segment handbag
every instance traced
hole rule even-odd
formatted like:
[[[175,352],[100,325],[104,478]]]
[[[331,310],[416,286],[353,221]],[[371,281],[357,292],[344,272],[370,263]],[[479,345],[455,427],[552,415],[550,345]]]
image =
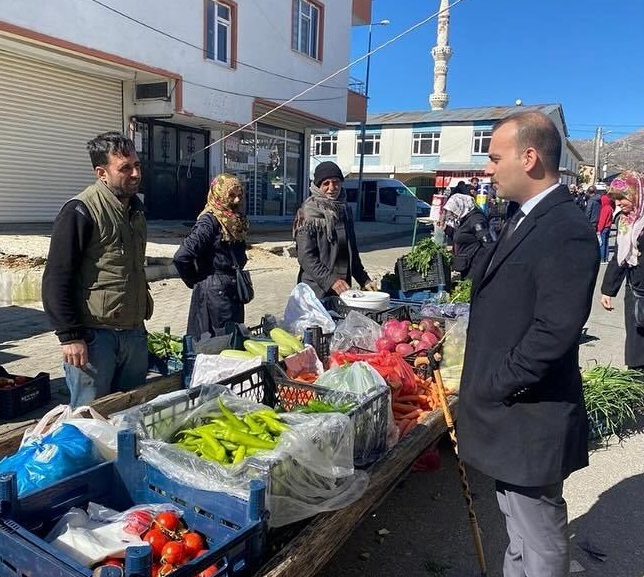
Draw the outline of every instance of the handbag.
[[[243,270],[239,265],[231,245],[230,250],[236,274],[236,283],[238,298],[242,304],[247,304],[253,300],[254,296],[254,289],[249,271]]]
[[[644,290],[634,288],[631,284],[631,290],[633,295],[634,305],[633,309],[634,311],[634,320],[636,328],[644,328]]]

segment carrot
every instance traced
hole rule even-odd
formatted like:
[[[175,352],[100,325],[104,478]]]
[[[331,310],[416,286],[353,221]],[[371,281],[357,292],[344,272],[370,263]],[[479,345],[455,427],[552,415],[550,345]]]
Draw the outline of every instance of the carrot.
[[[400,435],[401,437],[405,435],[414,428],[417,424],[415,420],[409,420],[403,429]]]
[[[393,402],[392,405],[393,410],[397,412],[404,413],[408,413],[414,411],[417,407],[408,404],[396,402]]]
[[[426,396],[420,395],[404,395],[396,398],[396,402],[401,403],[411,403],[426,402]]]

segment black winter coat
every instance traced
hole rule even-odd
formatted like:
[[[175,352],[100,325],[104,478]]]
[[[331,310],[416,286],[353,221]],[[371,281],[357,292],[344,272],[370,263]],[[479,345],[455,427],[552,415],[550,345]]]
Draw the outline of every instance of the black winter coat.
[[[637,266],[633,267],[619,266],[617,259],[617,252],[616,250],[606,269],[601,287],[601,293],[614,298],[618,293],[625,279],[626,283],[624,298],[624,307],[626,335],[625,346],[625,364],[629,367],[644,368],[644,329],[635,327],[634,318],[634,299],[631,287],[644,291],[644,263],[642,255],[644,248],[644,234],[638,238],[638,246],[640,254]]]
[[[475,208],[463,217],[453,236],[454,252],[452,263],[452,268],[461,274],[461,278],[466,278],[477,267],[481,260],[485,258],[486,252],[492,249],[495,239],[490,230],[487,218],[480,209]]]
[[[239,300],[237,292],[235,264],[232,253],[241,269],[247,264],[246,247],[245,241],[227,242],[222,239],[221,226],[212,214],[207,213],[199,218],[188,236],[184,240],[174,256],[173,262],[181,278],[188,287],[193,289],[188,317],[187,334],[198,340],[204,332],[214,335],[221,332],[227,322],[236,322],[240,323],[244,321],[244,306]]]
[[[578,362],[580,334],[590,312],[595,281],[599,267],[599,256],[596,237],[564,186],[550,193],[531,210],[508,240],[500,236],[496,249],[482,264],[473,280],[471,307],[460,393],[458,424],[459,455],[464,461],[495,479],[518,486],[543,486],[563,481],[571,472],[588,465],[587,441],[588,426]]]
[[[347,272],[343,279],[350,285],[352,276],[362,288],[370,279],[363,266],[359,253],[350,209],[345,209],[344,217],[337,222],[336,226],[344,229],[338,233],[333,241],[329,241],[326,229],[322,228],[303,226],[296,231],[295,237],[298,261],[300,265],[297,281],[305,283],[311,287],[318,298],[335,295],[332,286],[339,277],[334,271],[340,252],[339,238],[346,238],[349,259]]]

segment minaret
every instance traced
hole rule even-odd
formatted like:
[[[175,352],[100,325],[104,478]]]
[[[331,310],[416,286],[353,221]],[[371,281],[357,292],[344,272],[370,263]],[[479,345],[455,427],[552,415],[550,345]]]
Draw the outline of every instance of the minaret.
[[[448,61],[451,56],[451,49],[448,44],[449,22],[449,0],[441,0],[438,17],[437,34],[437,45],[430,51],[434,60],[434,81],[433,88],[434,90],[429,99],[432,110],[440,110],[444,109],[449,100],[446,90],[447,81]]]

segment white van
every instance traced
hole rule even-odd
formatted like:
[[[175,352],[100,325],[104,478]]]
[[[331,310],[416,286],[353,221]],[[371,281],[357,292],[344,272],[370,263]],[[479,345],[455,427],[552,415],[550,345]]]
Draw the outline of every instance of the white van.
[[[429,216],[430,210],[430,205],[416,197],[412,191],[397,179],[368,177],[362,179],[362,187],[363,191],[361,213],[358,218],[357,212],[358,192],[358,178],[345,179],[343,185],[347,194],[347,201],[352,208],[356,220],[373,220],[387,222],[400,222],[411,221],[415,218]]]

